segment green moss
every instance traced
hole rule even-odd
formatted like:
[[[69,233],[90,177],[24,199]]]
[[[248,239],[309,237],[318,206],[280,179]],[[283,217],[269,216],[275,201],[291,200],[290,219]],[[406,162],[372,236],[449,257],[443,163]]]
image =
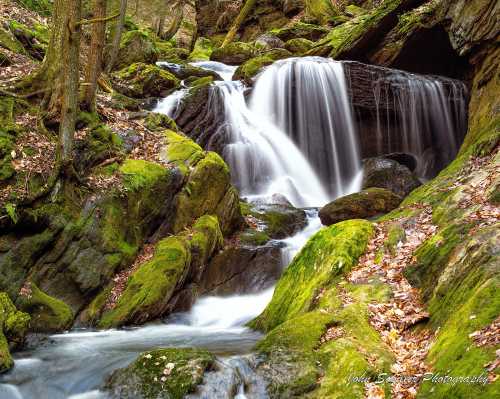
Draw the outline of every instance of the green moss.
[[[261,246],[267,243],[270,239],[269,235],[265,233],[267,232],[251,229],[247,229],[241,233],[238,237],[241,243],[245,245],[256,246]]]
[[[6,48],[7,49],[15,53],[22,54],[26,54],[26,51],[21,43],[14,36],[9,30],[6,30],[0,27],[0,47]]]
[[[13,117],[14,113],[14,101],[12,98],[0,97],[0,183],[11,178],[16,173],[12,165],[12,157],[11,153],[14,149],[15,145],[15,141],[18,131],[17,127],[15,126]]]
[[[387,235],[388,234],[386,242],[384,244],[385,249],[393,255],[395,255],[397,249],[397,245],[401,242],[404,242],[406,239],[406,233],[403,227],[398,223],[394,223],[389,226]]]
[[[73,312],[66,303],[56,298],[50,296],[42,291],[32,282],[30,283],[31,295],[26,297],[19,297],[20,307],[31,315],[30,330],[38,332],[49,332],[62,331],[70,327],[74,318]]]
[[[203,268],[214,253],[223,246],[223,236],[216,216],[205,215],[198,219],[192,228],[187,234],[191,252],[192,263],[194,263],[196,267]]]
[[[346,273],[357,264],[358,259],[364,252],[368,241],[373,231],[372,223],[362,220],[352,220],[343,222],[322,230],[312,237],[287,269],[278,283],[271,302],[260,316],[250,324],[254,327],[268,331],[288,319],[294,316],[308,311],[312,305],[316,295],[323,287],[327,286],[338,276]]]
[[[131,365],[124,369],[116,371],[112,376],[108,385],[118,387],[128,398],[140,394],[144,399],[183,399],[187,394],[195,392],[197,385],[202,384],[204,372],[212,368],[215,362],[215,357],[209,352],[201,349],[183,348],[171,348],[167,349],[159,349],[141,354]],[[168,366],[172,367],[170,373],[166,376],[164,371]],[[164,381],[160,380],[163,376]]]
[[[210,60],[223,62],[232,65],[238,65],[256,56],[258,51],[254,46],[248,43],[242,42],[232,42],[222,47],[214,48],[211,54]]]
[[[314,42],[311,41],[307,39],[301,38],[294,38],[296,39],[291,39],[286,42],[285,47],[288,50],[292,53],[296,55],[301,55],[305,53],[311,49],[314,45]]]
[[[390,14],[397,11],[402,2],[401,0],[385,0],[377,7],[370,12],[359,16],[353,19],[333,28],[324,38],[316,42],[315,47],[307,54],[314,55],[327,55],[336,59],[338,55],[352,47],[368,32],[372,29],[376,29],[379,23]]]
[[[141,160],[126,159],[120,168],[120,171],[123,177],[123,183],[128,190],[137,191],[153,186],[160,180],[165,179],[169,174],[168,169],[158,164],[152,162]]]
[[[126,67],[131,64],[141,62],[139,63],[154,64],[158,59],[159,51],[156,44],[156,40],[153,33],[140,29],[138,30],[125,31],[121,40],[119,52],[117,59],[116,68],[118,69]]]
[[[193,62],[194,61],[206,61],[210,60],[210,57],[212,53],[214,46],[211,40],[203,37],[199,37],[196,41],[193,50],[190,54],[188,59]]]
[[[204,151],[200,146],[190,139],[180,134],[167,130],[166,135],[167,144],[166,151],[167,160],[180,168],[185,175],[188,172],[189,168],[195,166],[204,156]]]
[[[178,131],[178,128],[174,120],[167,116],[167,115],[154,112],[150,112],[145,119],[144,123],[147,128],[152,131],[162,131],[168,129],[174,131]]]
[[[105,312],[99,323],[99,328],[106,328],[123,325],[127,323],[140,323],[161,315],[177,285],[187,271],[191,260],[188,241],[181,237],[168,237],[157,244],[153,258],[141,266],[131,275],[123,292],[114,308]]]
[[[287,41],[293,39],[301,38],[311,40],[318,40],[318,38],[328,33],[329,30],[326,28],[318,25],[305,23],[301,22],[297,22],[292,25],[283,28],[275,29],[271,30],[271,33],[276,36],[282,40]]]
[[[14,363],[14,362],[10,353],[9,346],[8,342],[3,333],[0,330],[0,374],[5,372],[9,370],[13,367]]]
[[[116,73],[115,76],[119,82],[124,82],[124,85],[118,85],[118,90],[127,96],[138,98],[150,96],[166,96],[173,90],[179,87],[180,81],[171,73],[157,66],[139,62],[132,64]]]

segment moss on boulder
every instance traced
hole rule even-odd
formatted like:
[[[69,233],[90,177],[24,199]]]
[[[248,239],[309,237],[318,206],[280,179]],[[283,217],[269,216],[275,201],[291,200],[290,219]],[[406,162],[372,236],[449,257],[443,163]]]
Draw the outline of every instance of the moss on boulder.
[[[165,97],[175,89],[179,87],[180,83],[179,79],[169,72],[155,65],[151,65],[142,63],[135,63],[114,74],[115,86],[118,91],[126,96],[134,98],[157,97]]]
[[[321,289],[329,285],[334,278],[348,272],[357,264],[359,258],[364,252],[369,239],[373,231],[372,223],[362,220],[349,220],[323,229],[312,237],[286,270],[276,288],[272,300],[260,316],[251,322],[251,326],[265,331],[269,331],[278,325],[298,315],[306,313],[310,308]]]
[[[358,218],[368,218],[389,212],[398,207],[402,200],[402,198],[387,189],[375,188],[370,188],[360,192],[342,197],[321,208],[319,215],[321,220],[324,225],[331,225],[344,220]]]
[[[215,363],[215,357],[208,351],[190,348],[171,348],[169,349],[159,349],[141,354],[129,367],[115,371],[108,380],[105,388],[112,398],[129,399],[181,399],[196,390],[197,385],[202,383],[204,373],[212,368]]]
[[[10,349],[20,345],[24,340],[25,335],[27,331],[30,320],[30,316],[26,313],[17,310],[13,303],[7,294],[3,292],[0,292],[0,373],[7,371],[12,367],[14,363],[10,353]]]
[[[233,79],[238,80],[243,80],[249,82],[267,66],[273,64],[275,61],[293,56],[292,53],[285,49],[274,49],[267,51],[256,57],[250,59],[242,64],[236,69]]]
[[[248,43],[242,42],[231,42],[225,46],[216,48],[212,51],[210,58],[211,60],[220,62],[231,65],[239,65],[245,62],[254,57],[258,54],[258,50],[252,45]]]
[[[129,324],[140,324],[161,316],[167,311],[169,302],[176,290],[180,289],[188,276],[198,274],[213,253],[222,246],[222,234],[216,217],[206,215],[200,218],[193,226],[189,233],[169,237],[162,240],[156,245],[153,258],[140,266],[130,277],[116,304],[110,308],[104,309],[98,326],[104,328],[114,327]],[[102,297],[93,307],[104,304]],[[96,313],[95,308],[92,314]]]
[[[70,327],[74,319],[74,315],[70,307],[62,301],[48,295],[37,287],[34,283],[28,283],[29,287],[28,292],[25,296],[19,296],[17,301],[20,308],[31,315],[30,331],[39,332],[54,332],[66,330]]]
[[[300,55],[304,54],[308,51],[314,46],[314,42],[310,40],[303,38],[295,38],[297,39],[292,39],[288,40],[285,44],[285,49],[286,49],[295,55]]]
[[[275,29],[271,30],[271,33],[276,36],[280,39],[286,42],[290,40],[299,38],[306,39],[313,41],[317,41],[318,40],[329,32],[328,28],[322,26],[300,22],[297,22],[292,25],[283,28]]]
[[[120,45],[120,47],[115,66],[116,69],[121,69],[135,63],[139,63],[154,64],[158,59],[158,50],[155,43],[155,40],[150,32],[143,30],[132,30],[124,32]]]
[[[9,179],[16,173],[12,165],[12,151],[14,150],[15,142],[18,131],[13,119],[14,113],[14,99],[7,97],[0,97],[0,183]]]
[[[207,38],[203,37],[199,37],[196,41],[193,49],[188,58],[188,60],[192,62],[201,61],[206,61],[210,60],[211,55],[213,51],[214,46],[211,40]]]

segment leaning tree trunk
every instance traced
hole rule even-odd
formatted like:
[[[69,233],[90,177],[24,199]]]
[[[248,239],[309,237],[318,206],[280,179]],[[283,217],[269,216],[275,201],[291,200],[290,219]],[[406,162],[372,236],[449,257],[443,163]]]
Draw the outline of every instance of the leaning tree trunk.
[[[257,0],[246,0],[246,1],[235,21],[228,32],[223,42],[222,47],[223,47],[232,42],[241,26],[244,21],[257,3]]]
[[[177,0],[173,5],[173,14],[174,12],[173,18],[167,30],[163,33],[160,32],[160,37],[164,40],[170,40],[177,33],[180,28],[182,21],[184,17],[184,0]]]
[[[106,16],[106,0],[94,0],[93,5],[93,18],[95,21],[92,25],[91,42],[89,51],[85,76],[85,84],[83,94],[82,108],[83,108],[91,112],[95,112],[95,98],[98,79],[102,71],[103,55],[103,51],[105,40],[105,30],[106,24],[105,20]]]
[[[112,41],[110,49],[108,53],[108,61],[105,70],[108,74],[112,70],[116,62],[120,46],[127,8],[127,0],[120,0],[119,18],[111,32],[112,32]]]
[[[66,0],[68,7],[68,22],[64,36],[62,57],[63,61],[62,79],[64,86],[62,99],[61,118],[59,132],[59,145],[58,160],[64,169],[71,165],[76,120],[79,108],[78,99],[79,77],[79,64],[81,28],[81,0]]]

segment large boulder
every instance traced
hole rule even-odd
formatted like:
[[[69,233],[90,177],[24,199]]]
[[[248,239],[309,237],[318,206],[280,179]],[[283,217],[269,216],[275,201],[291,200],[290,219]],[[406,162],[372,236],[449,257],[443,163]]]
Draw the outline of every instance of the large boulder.
[[[319,213],[320,218],[323,225],[329,226],[345,220],[370,218],[379,215],[387,213],[396,208],[400,205],[402,198],[391,191],[381,188],[370,188],[360,192],[342,197],[328,204],[322,208]]]
[[[329,29],[322,26],[300,22],[295,23],[295,24],[281,28],[272,30],[271,33],[280,39],[284,41],[288,41],[292,39],[302,38],[310,40],[315,41],[328,33]]]
[[[215,357],[209,352],[201,349],[183,348],[171,348],[169,349],[159,349],[141,354],[132,364],[125,368],[116,370],[106,382],[105,389],[110,397],[114,399],[181,399],[196,390],[197,385],[202,384],[204,373],[214,367]]]
[[[150,64],[155,63],[158,59],[158,50],[156,46],[155,41],[148,32],[141,30],[132,30],[124,32],[121,42],[115,66],[116,69],[124,68],[134,63],[143,63]]]
[[[294,56],[291,52],[286,49],[281,48],[277,48],[262,53],[258,56],[250,59],[245,62],[238,67],[234,74],[233,79],[238,80],[243,80],[250,85],[252,79],[257,75],[267,66],[272,64],[276,61],[282,59],[288,58]]]
[[[230,65],[239,65],[257,55],[258,51],[255,47],[250,44],[242,42],[233,42],[228,44],[223,47],[215,48],[211,54],[210,60],[221,62]]]
[[[421,185],[421,184],[417,177],[411,172],[409,168],[395,161],[395,160],[383,157],[377,157],[363,160],[363,179],[362,188],[365,189],[373,187],[387,189],[402,197],[406,197],[410,192]]]
[[[269,50],[277,48],[284,48],[285,44],[281,39],[274,35],[269,33],[259,35],[255,41],[255,46],[260,49],[265,50]]]
[[[119,92],[129,97],[135,98],[158,97],[165,97],[175,89],[179,87],[180,83],[179,79],[171,73],[157,66],[143,63],[135,63],[114,74],[114,86]]]

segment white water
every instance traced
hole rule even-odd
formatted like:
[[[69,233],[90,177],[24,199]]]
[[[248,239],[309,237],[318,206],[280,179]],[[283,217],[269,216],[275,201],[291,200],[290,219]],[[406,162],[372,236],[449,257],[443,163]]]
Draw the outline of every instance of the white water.
[[[457,137],[457,132],[465,132],[467,122],[466,89],[465,85],[461,82],[443,78],[437,79],[431,76],[417,75],[400,71],[393,71],[390,80],[390,87],[377,81],[373,82],[375,100],[377,105],[377,147],[380,154],[400,151],[414,155],[417,160],[417,169],[415,173],[422,177],[432,177],[435,172],[441,169],[454,159],[459,149],[459,143]],[[391,104],[392,112],[379,105],[382,103]],[[431,147],[437,150],[431,152]],[[447,83],[448,89],[443,85]]]
[[[305,57],[288,59],[276,62],[260,75],[253,90],[250,107],[253,113],[262,117],[286,133],[293,141],[313,166],[315,172],[320,178],[330,197],[334,198],[358,191],[359,187],[352,184],[361,171],[361,161],[354,122],[342,63],[319,57]]]

